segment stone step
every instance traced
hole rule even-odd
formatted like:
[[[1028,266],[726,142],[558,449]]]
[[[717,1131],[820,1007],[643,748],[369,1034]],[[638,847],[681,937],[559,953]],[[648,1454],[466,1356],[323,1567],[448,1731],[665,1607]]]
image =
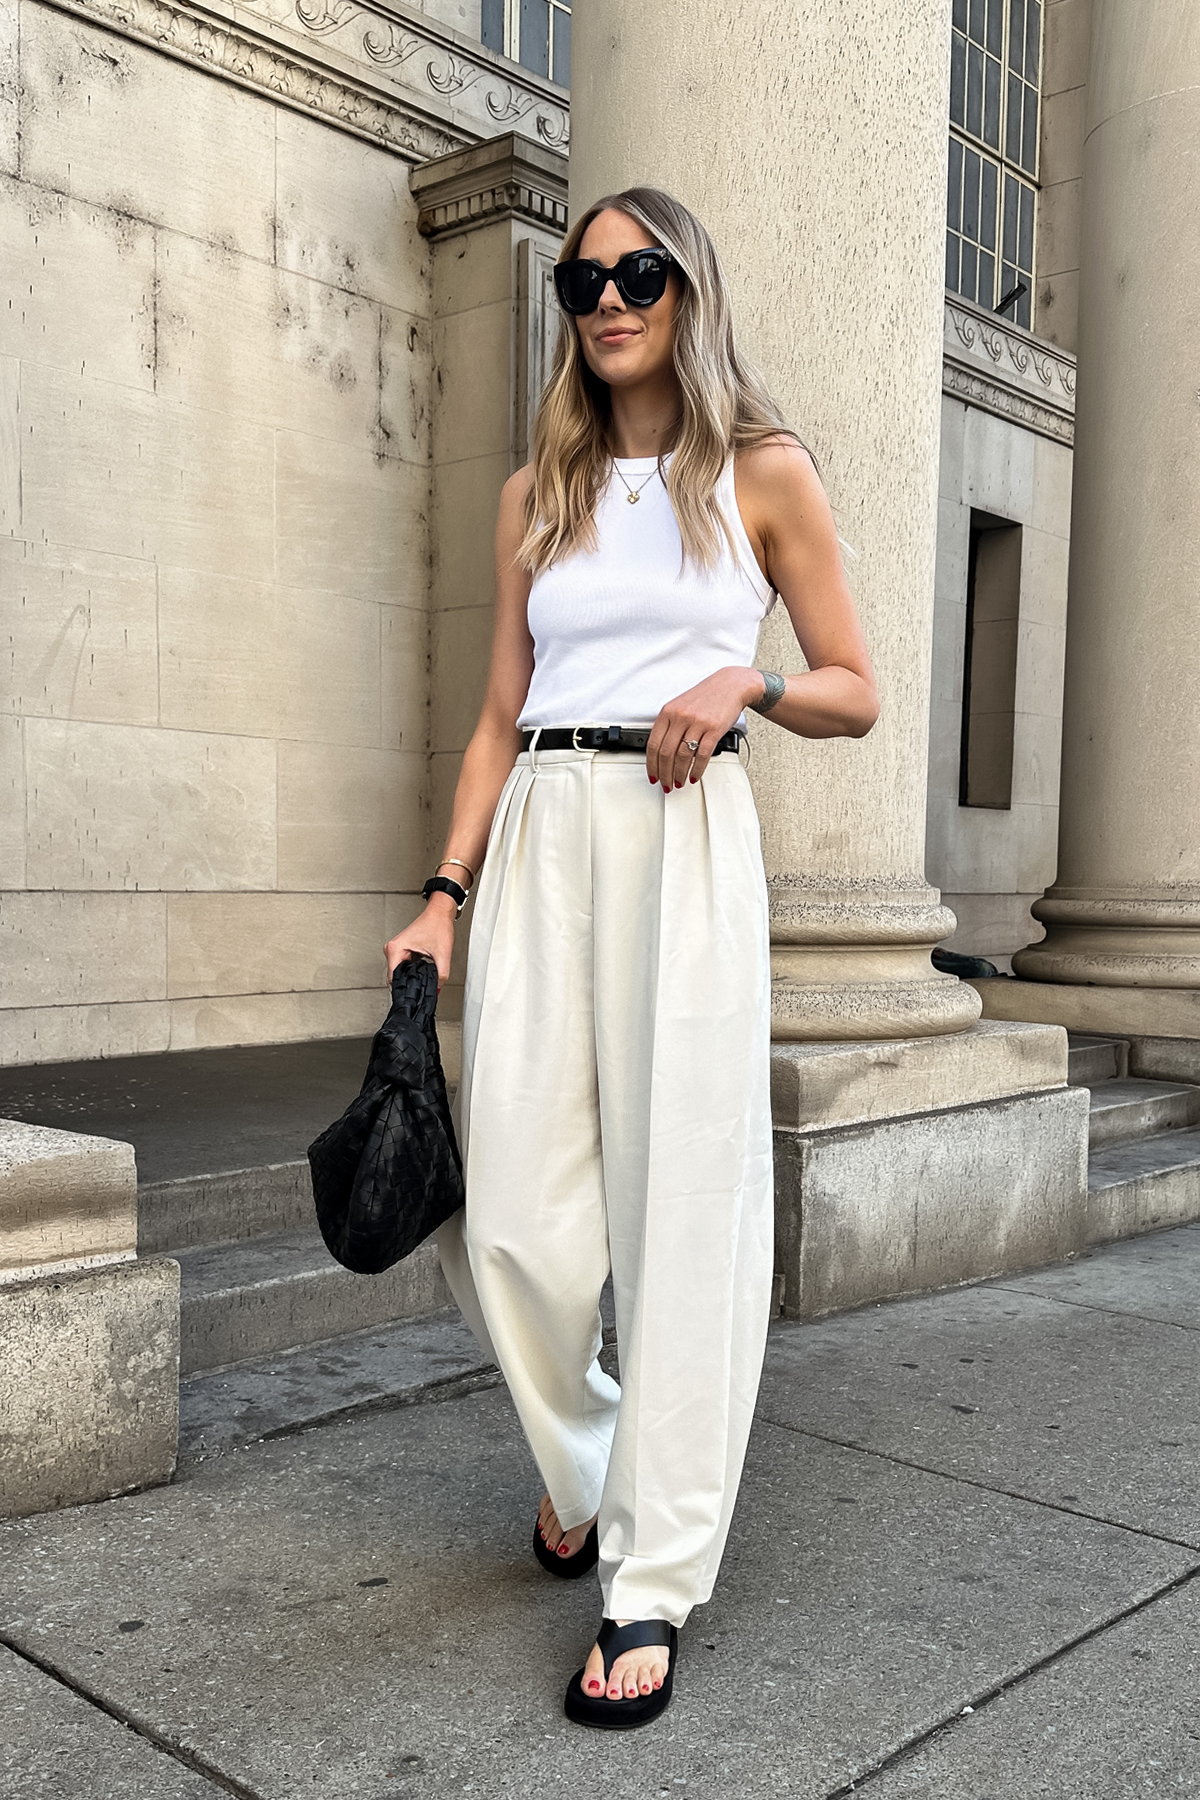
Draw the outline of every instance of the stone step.
[[[138,1253],[173,1253],[218,1243],[313,1228],[314,1218],[310,1171],[307,1158],[138,1184]]]
[[[419,1320],[395,1322],[248,1361],[231,1368],[194,1373],[180,1383],[179,1453],[181,1461],[193,1461],[248,1444],[371,1412],[454,1397],[501,1379],[456,1311],[449,1309]]]
[[[1088,1087],[1095,1083],[1125,1076],[1128,1071],[1129,1048],[1126,1040],[1068,1032],[1068,1084]]]
[[[1102,1080],[1091,1088],[1089,1127],[1089,1145],[1093,1150],[1116,1143],[1123,1143],[1177,1130],[1200,1122],[1200,1085],[1129,1078]]]
[[[176,1253],[181,1272],[181,1378],[396,1320],[426,1316],[451,1303],[431,1240],[379,1277],[350,1274],[330,1257],[316,1229],[308,1228],[237,1241],[184,1249]]]
[[[1090,1153],[1088,1175],[1088,1242],[1096,1244],[1200,1220],[1200,1128],[1193,1127],[1108,1146]]]

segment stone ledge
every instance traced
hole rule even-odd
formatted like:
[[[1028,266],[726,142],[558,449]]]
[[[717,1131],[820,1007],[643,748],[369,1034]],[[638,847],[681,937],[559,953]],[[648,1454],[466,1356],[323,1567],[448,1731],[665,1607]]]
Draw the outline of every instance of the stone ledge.
[[[0,1467],[0,1517],[16,1517],[95,1500],[168,1480],[174,1470],[178,1423],[179,1272],[176,1262],[162,1258],[0,1286],[0,1417],[3,1421]]]
[[[1088,984],[1062,984],[1006,978],[990,978],[972,982],[982,999],[984,1019],[1054,1023],[1072,1031],[1129,1037],[1200,1039],[1200,988],[1107,987]]]
[[[1087,1231],[1087,1142],[1089,1095],[1085,1089],[1068,1087],[819,1133],[776,1130],[776,1266],[783,1274],[783,1312],[790,1318],[812,1318],[879,1300],[940,1288],[1060,1260],[1084,1248]]]
[[[771,1057],[772,1118],[777,1127],[809,1132],[957,1107],[1016,1094],[1063,1087],[1067,1079],[1067,1040],[1063,1030],[1040,1023],[982,1021],[963,1032],[919,1039],[820,1043],[773,1043]]]
[[[0,1119],[0,1283],[134,1258],[137,1239],[137,1201],[134,1150],[128,1143]]]
[[[419,205],[418,229],[425,237],[438,238],[460,233],[507,218],[520,217],[558,235],[566,231],[568,190],[566,154],[540,146],[511,132],[479,145],[433,159],[410,172],[410,187]]]

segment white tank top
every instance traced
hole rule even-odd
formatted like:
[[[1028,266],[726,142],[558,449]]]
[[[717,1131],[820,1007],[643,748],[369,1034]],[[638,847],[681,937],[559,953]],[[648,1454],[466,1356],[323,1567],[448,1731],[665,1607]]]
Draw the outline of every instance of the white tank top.
[[[528,623],[534,641],[535,667],[518,726],[527,728],[588,724],[651,725],[664,704],[724,666],[754,666],[759,628],[774,602],[774,592],[758,567],[736,504],[732,459],[717,487],[717,498],[737,548],[736,558],[722,532],[718,562],[706,570],[684,561],[678,525],[655,459],[619,459],[596,509],[597,549],[572,554],[534,577],[528,601]],[[617,469],[640,498],[632,505]]]

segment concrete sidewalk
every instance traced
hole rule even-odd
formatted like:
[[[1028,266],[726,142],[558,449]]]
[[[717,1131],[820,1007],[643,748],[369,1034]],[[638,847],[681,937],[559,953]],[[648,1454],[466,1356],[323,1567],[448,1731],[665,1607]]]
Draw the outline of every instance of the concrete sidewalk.
[[[718,1594],[683,1633],[675,1706],[653,1729],[612,1739],[566,1725],[560,1695],[599,1618],[595,1583],[554,1584],[527,1549],[539,1483],[499,1386],[354,1418],[190,1462],[172,1487],[0,1528],[0,1795],[9,1800],[206,1800],[222,1792],[263,1800],[441,1800],[442,1796],[519,1796],[523,1800],[870,1796],[872,1800],[1150,1800],[1200,1795],[1200,1225],[1113,1247],[1052,1270],[773,1331],[741,1501]]]

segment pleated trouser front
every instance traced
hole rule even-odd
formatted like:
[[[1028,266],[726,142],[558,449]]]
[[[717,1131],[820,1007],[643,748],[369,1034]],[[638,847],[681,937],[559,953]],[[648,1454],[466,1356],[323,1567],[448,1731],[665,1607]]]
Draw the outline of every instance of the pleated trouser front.
[[[599,1514],[601,1584],[608,1618],[664,1618],[677,1625],[712,1592],[735,1501],[764,1354],[773,1261],[773,1196],[769,1094],[769,964],[767,913],[758,821],[745,771],[731,754],[713,759],[702,781],[668,795],[648,782],[643,756],[563,751],[520,756],[498,804],[475,904],[464,1004],[463,1069],[457,1110],[466,1177],[466,1208],[439,1235],[443,1266],[464,1314],[497,1358],[563,1528]],[[621,1387],[601,1369],[600,1292],[612,1267]]]

